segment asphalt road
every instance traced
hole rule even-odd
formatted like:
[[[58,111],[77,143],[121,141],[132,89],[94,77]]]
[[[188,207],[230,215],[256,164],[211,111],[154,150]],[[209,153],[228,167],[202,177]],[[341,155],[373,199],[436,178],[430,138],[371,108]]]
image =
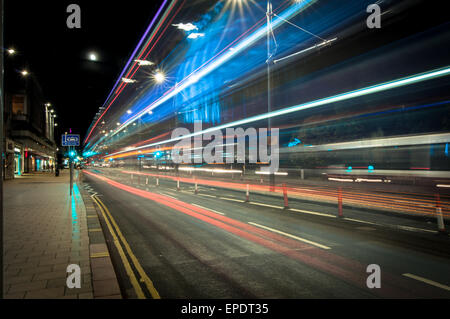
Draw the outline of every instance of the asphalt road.
[[[249,204],[245,202],[245,193],[228,190],[199,186],[199,194],[194,194],[193,185],[181,185],[178,192],[173,181],[160,180],[158,187],[153,179],[147,185],[144,178],[131,180],[129,176],[106,170],[89,170],[84,173],[84,186],[97,196],[108,210],[135,257],[161,298],[450,298],[450,236],[435,234],[433,226],[422,222],[355,209],[345,211],[347,219],[335,218],[337,206],[301,201],[289,202],[290,209],[284,209],[281,199],[252,194]],[[137,294],[119,253],[112,243],[112,236],[104,226],[123,294],[128,298],[136,298]],[[368,277],[367,266],[373,264],[380,265],[381,288],[368,288],[366,281]],[[140,285],[148,298],[153,296],[141,279]],[[135,277],[140,278],[138,267],[130,261]]]

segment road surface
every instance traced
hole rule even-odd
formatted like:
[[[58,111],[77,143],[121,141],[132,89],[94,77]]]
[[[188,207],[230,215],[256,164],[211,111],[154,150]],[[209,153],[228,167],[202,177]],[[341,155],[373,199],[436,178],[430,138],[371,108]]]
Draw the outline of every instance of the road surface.
[[[336,218],[337,207],[321,203],[290,201],[288,210],[279,198],[253,194],[249,202],[245,202],[245,193],[212,187],[200,186],[196,195],[193,184],[181,184],[179,191],[173,181],[159,180],[159,186],[153,178],[147,185],[145,180],[130,179],[128,175],[93,169],[84,171],[83,184],[102,206],[108,221],[118,238],[140,287],[147,298],[389,298],[450,298],[450,236],[435,233],[433,225],[419,225],[417,221],[352,209],[344,218]],[[114,239],[105,222],[104,227],[123,294],[127,298],[137,298],[139,294],[116,246],[112,244]],[[380,288],[368,288],[367,279],[371,274],[366,267],[374,264],[380,267]]]

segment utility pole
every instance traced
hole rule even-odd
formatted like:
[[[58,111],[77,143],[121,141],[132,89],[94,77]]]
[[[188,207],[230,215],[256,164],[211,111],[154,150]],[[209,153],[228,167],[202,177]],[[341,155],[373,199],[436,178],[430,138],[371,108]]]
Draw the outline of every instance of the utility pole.
[[[271,91],[272,87],[271,78],[271,66],[273,62],[273,56],[271,46],[272,25],[273,13],[271,0],[267,0],[267,10],[266,14],[267,20],[267,68],[267,111],[269,114],[272,110],[272,95]],[[271,189],[272,190],[275,184],[275,177],[274,172],[270,172],[269,178]],[[268,117],[268,124],[267,131],[269,136],[270,136],[268,140],[272,143],[271,136],[271,119],[272,118]]]
[[[4,129],[3,124],[4,104],[4,81],[3,83],[4,75],[4,54],[3,49],[0,55],[0,135],[1,157],[0,162],[1,166],[0,169],[0,248],[0,264],[3,268],[3,173],[4,165],[3,161],[4,147]],[[3,37],[4,27],[4,1],[0,0],[0,48],[4,49],[4,41]],[[0,273],[0,298],[3,299],[3,270]]]

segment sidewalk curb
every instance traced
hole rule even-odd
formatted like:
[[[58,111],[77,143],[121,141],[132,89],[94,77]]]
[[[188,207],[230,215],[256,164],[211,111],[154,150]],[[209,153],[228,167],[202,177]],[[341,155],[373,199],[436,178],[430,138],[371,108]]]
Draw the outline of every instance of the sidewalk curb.
[[[83,187],[79,187],[80,192],[85,203],[89,240],[90,261],[92,274],[93,292],[94,299],[122,299],[122,296],[116,273],[113,266],[109,251],[100,221],[98,208],[90,196]],[[83,184],[82,174],[79,180],[80,186]]]

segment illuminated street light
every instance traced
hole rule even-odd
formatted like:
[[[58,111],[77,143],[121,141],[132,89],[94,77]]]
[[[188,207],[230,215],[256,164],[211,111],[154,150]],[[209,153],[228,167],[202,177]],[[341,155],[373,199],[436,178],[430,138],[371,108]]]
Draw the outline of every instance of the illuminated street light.
[[[13,55],[17,52],[12,48],[11,48],[7,50],[7,51],[9,55]]]
[[[24,71],[21,71],[22,76],[24,76],[25,77],[29,75],[29,72],[26,70],[22,70]]]
[[[150,61],[144,60],[133,60],[141,66],[149,66],[154,65],[154,63]]]
[[[53,125],[56,127],[59,125],[56,123]]]
[[[192,33],[190,34],[189,34],[188,38],[191,39],[196,39],[200,37],[204,37],[206,35],[203,33]]]
[[[130,110],[127,111],[128,114],[132,114],[132,111]]]
[[[120,122],[115,123],[118,125],[116,126],[120,126]]]
[[[89,59],[92,61],[97,61],[98,58],[96,54],[94,53],[90,53],[89,55]]]
[[[138,81],[136,80],[126,78],[122,78],[122,82],[127,83],[134,83]]]
[[[191,23],[183,24],[185,23],[180,23],[178,24],[174,24],[172,25],[178,28],[178,29],[186,31],[191,31],[199,29],[194,25]]]
[[[157,84],[158,82],[159,84],[164,82],[166,77],[165,77],[164,73],[163,73],[159,71],[153,75],[153,77]]]

